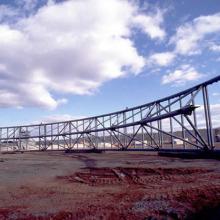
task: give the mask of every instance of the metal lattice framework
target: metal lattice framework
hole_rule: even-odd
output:
[[[215,147],[210,106],[209,102],[208,87],[215,83],[219,85],[220,75],[208,81],[186,90],[168,97],[139,106],[103,115],[75,120],[61,122],[8,127],[0,127],[0,151],[21,151],[44,150],[73,150],[78,149],[125,150],[133,149],[140,150],[180,149],[192,149],[213,150]],[[205,123],[203,128],[199,128],[197,120],[199,114],[203,114]]]

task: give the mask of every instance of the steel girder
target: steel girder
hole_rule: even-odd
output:
[[[134,149],[141,150],[180,149],[190,149],[213,150],[215,146],[210,104],[208,92],[208,88],[215,83],[219,86],[220,75],[208,81],[174,95],[139,106],[124,109],[124,110],[92,117],[75,120],[61,122],[7,127],[0,127],[0,151],[7,151],[61,150],[68,149],[70,150],[81,149],[122,150]],[[198,116],[201,120],[201,114],[204,115],[204,124],[202,127],[198,122]]]

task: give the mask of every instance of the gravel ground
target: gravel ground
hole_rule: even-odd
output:
[[[67,154],[63,152],[37,152],[33,153],[0,154],[0,220],[9,219],[23,220],[34,219],[49,220],[53,219],[57,220],[86,219],[179,219],[220,219],[220,164],[218,160],[192,159],[183,159],[163,157],[159,157],[155,153],[133,152],[121,152],[91,153],[87,154],[83,153]]]

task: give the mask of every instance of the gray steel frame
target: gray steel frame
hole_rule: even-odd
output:
[[[139,106],[107,114],[75,120],[52,123],[7,127],[0,127],[0,150],[3,151],[61,150],[67,149],[69,150],[82,149],[120,150],[138,149],[136,150],[157,150],[169,148],[176,149],[192,149],[211,150],[215,149],[210,108],[208,88],[211,84],[220,82],[220,75],[210,80],[176,94]],[[197,123],[196,102],[196,98],[201,93],[204,107],[205,123],[206,136],[202,135]],[[179,126],[179,130],[174,131],[175,123]],[[179,139],[180,145],[174,142]]]

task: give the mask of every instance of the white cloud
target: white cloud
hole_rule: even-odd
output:
[[[56,115],[51,115],[45,116],[38,120],[33,122],[32,124],[48,123],[58,122],[67,121],[74,120],[78,119],[85,118],[85,116],[77,116],[77,117],[72,115],[66,114],[54,114]]]
[[[220,13],[216,13],[216,14],[205,16],[201,16],[196,18],[191,22],[187,23],[183,25],[178,28],[176,34],[172,37],[170,42],[174,44],[175,44],[175,51],[180,54],[189,55],[197,53],[201,52],[200,51],[200,47],[204,46],[198,43],[204,39],[207,35],[215,33],[219,33],[220,29]]]
[[[170,64],[175,58],[175,54],[171,52],[165,52],[161,53],[157,53],[153,54],[149,57],[148,63],[151,65],[156,65],[154,64],[161,66],[166,66]]]
[[[158,53],[154,53],[148,57],[146,64],[151,67],[152,66],[159,66],[164,67],[168,66],[173,63],[176,57],[180,55],[184,55],[184,56],[188,55],[199,54],[203,48],[207,48],[207,47],[211,50],[216,51],[220,51],[220,45],[204,42],[201,44],[202,40],[204,40],[207,35],[218,33],[220,32],[220,13],[207,16],[201,16],[196,18],[192,21],[184,24],[177,28],[175,35],[170,38],[169,44],[174,44],[175,48],[171,51],[169,51]],[[170,74],[169,77],[166,74],[163,78],[163,82],[165,83],[169,81],[169,79],[178,78],[180,74],[182,76],[182,70],[176,70],[175,73]],[[182,81],[189,80],[192,78],[196,78],[200,75],[193,70],[190,74],[183,74],[185,75]],[[176,81],[181,81],[180,79]]]
[[[177,85],[178,84],[183,84],[188,81],[193,81],[198,79],[202,77],[204,75],[195,70],[195,68],[189,65],[183,65],[178,69],[177,69],[173,72],[163,76],[162,80],[162,84],[166,84],[173,83]]]
[[[165,31],[161,28],[161,24],[163,23],[163,14],[161,10],[157,10],[155,14],[153,16],[152,14],[148,16],[147,16],[143,14],[137,15],[134,19],[134,24],[139,26],[145,33],[149,35],[152,39],[157,38],[163,40],[166,35]]]
[[[220,51],[220,45],[215,44],[204,40],[209,35],[213,37],[213,34],[220,34],[220,13],[211,15],[198,17],[191,21],[184,24],[177,28],[175,35],[170,38],[169,44],[174,44],[175,48],[171,51],[162,52],[153,54],[148,57],[147,66],[159,66],[164,67],[172,64],[176,57],[180,55],[184,55],[184,56],[188,55],[199,54],[204,48],[208,48],[214,51]],[[172,77],[176,77],[178,75],[182,72],[177,70],[176,74],[171,74]],[[192,77],[195,75],[196,78],[197,74],[193,71]],[[163,81],[165,82],[167,78],[165,75]],[[184,77],[190,77],[188,74]]]
[[[209,46],[210,50],[217,52],[220,52],[220,45],[216,44],[211,44],[210,48]]]
[[[2,67],[0,71],[0,106],[40,106],[52,108],[56,108],[59,103],[64,103],[63,99],[59,100],[52,94],[63,94],[67,93],[84,95],[93,93],[101,85],[106,81],[120,77],[130,73],[136,74],[140,73],[146,61],[137,51],[132,40],[132,36],[133,30],[138,29],[146,34],[153,39],[162,39],[165,33],[161,27],[163,20],[162,14],[157,8],[157,13],[144,14],[133,2],[124,0],[110,0],[106,1],[98,0],[70,0],[58,4],[52,1],[27,17],[20,19],[12,25],[4,23],[0,24],[0,46],[1,50],[0,59],[0,66]],[[36,1],[21,0],[26,3],[26,8],[34,8]]]

